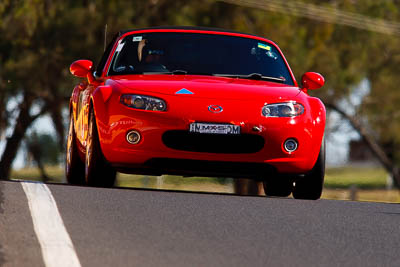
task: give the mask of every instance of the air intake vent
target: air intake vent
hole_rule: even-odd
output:
[[[165,132],[162,137],[163,142],[167,147],[178,150],[196,152],[220,153],[233,154],[255,153],[261,150],[264,146],[264,139],[262,136],[249,134],[233,135],[206,134],[192,133],[185,131],[174,130]]]

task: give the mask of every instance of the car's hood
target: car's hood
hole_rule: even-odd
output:
[[[281,100],[293,98],[301,92],[298,87],[290,86],[273,82],[246,79],[230,78],[208,76],[196,75],[127,75],[125,76],[115,76],[107,81],[106,84],[118,86],[128,90],[132,90],[145,93],[152,93],[197,98],[210,98],[244,100],[256,99],[262,97],[276,98]]]

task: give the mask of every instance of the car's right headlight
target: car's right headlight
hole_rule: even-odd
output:
[[[293,117],[298,116],[304,113],[304,107],[302,104],[294,102],[284,102],[286,103],[282,103],[268,104],[264,105],[262,109],[262,115],[266,117]]]
[[[166,111],[167,107],[167,106],[164,100],[154,97],[147,96],[141,95],[127,94],[121,95],[120,102],[123,104],[129,107],[130,107],[143,110],[160,111]]]

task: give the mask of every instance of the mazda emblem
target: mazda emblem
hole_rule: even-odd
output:
[[[210,105],[208,108],[209,111],[213,113],[219,113],[223,111],[223,108],[221,106],[215,105]]]

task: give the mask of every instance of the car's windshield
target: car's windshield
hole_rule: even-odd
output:
[[[254,79],[267,79],[293,85],[293,80],[286,64],[276,47],[269,43],[249,38],[224,35],[191,33],[177,33],[148,33],[129,35],[119,42],[109,69],[108,75],[163,73],[168,74],[191,74],[210,75]]]

